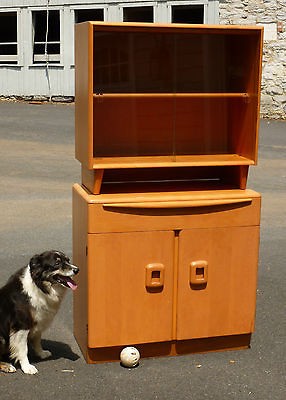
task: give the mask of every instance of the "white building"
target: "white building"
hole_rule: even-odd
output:
[[[136,22],[156,22],[167,23],[174,22],[215,24],[219,23],[219,0],[158,0],[154,1],[136,0],[44,0],[1,0],[0,7],[0,96],[13,96],[38,98],[37,96],[52,98],[74,97],[74,23],[90,20]]]

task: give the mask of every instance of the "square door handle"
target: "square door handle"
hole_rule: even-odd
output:
[[[165,267],[163,264],[159,263],[152,263],[145,266],[145,284],[147,289],[163,289],[164,283],[165,271]]]
[[[199,260],[191,262],[190,267],[190,285],[206,285],[208,281],[208,262],[204,260]]]

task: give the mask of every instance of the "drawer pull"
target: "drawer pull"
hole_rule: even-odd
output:
[[[227,199],[205,200],[181,201],[150,202],[146,201],[147,202],[117,203],[103,203],[103,208],[129,208],[146,209],[175,208],[179,208],[202,207],[222,205],[231,205],[247,203],[251,203],[253,199],[249,198],[245,198],[241,199]]]

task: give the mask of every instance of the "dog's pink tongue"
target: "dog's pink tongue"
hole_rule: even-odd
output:
[[[77,289],[77,284],[73,281],[67,281],[68,286],[73,290],[73,291]]]

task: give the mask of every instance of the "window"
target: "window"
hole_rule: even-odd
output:
[[[78,23],[88,21],[104,21],[104,10],[102,9],[83,9],[79,10],[75,10],[75,23]]]
[[[18,54],[17,45],[17,12],[1,12],[0,15],[0,64],[17,64],[18,59],[17,52]]]
[[[172,23],[182,23],[199,24],[203,24],[204,22],[204,6],[202,5],[175,5],[173,6],[172,7]]]
[[[41,63],[45,62],[54,63],[60,63],[60,14],[59,10],[52,10],[44,11],[34,11],[33,14],[34,41],[33,52],[33,63]]]
[[[152,6],[144,6],[140,7],[124,7],[123,10],[123,22],[152,22],[154,21],[153,8]]]

